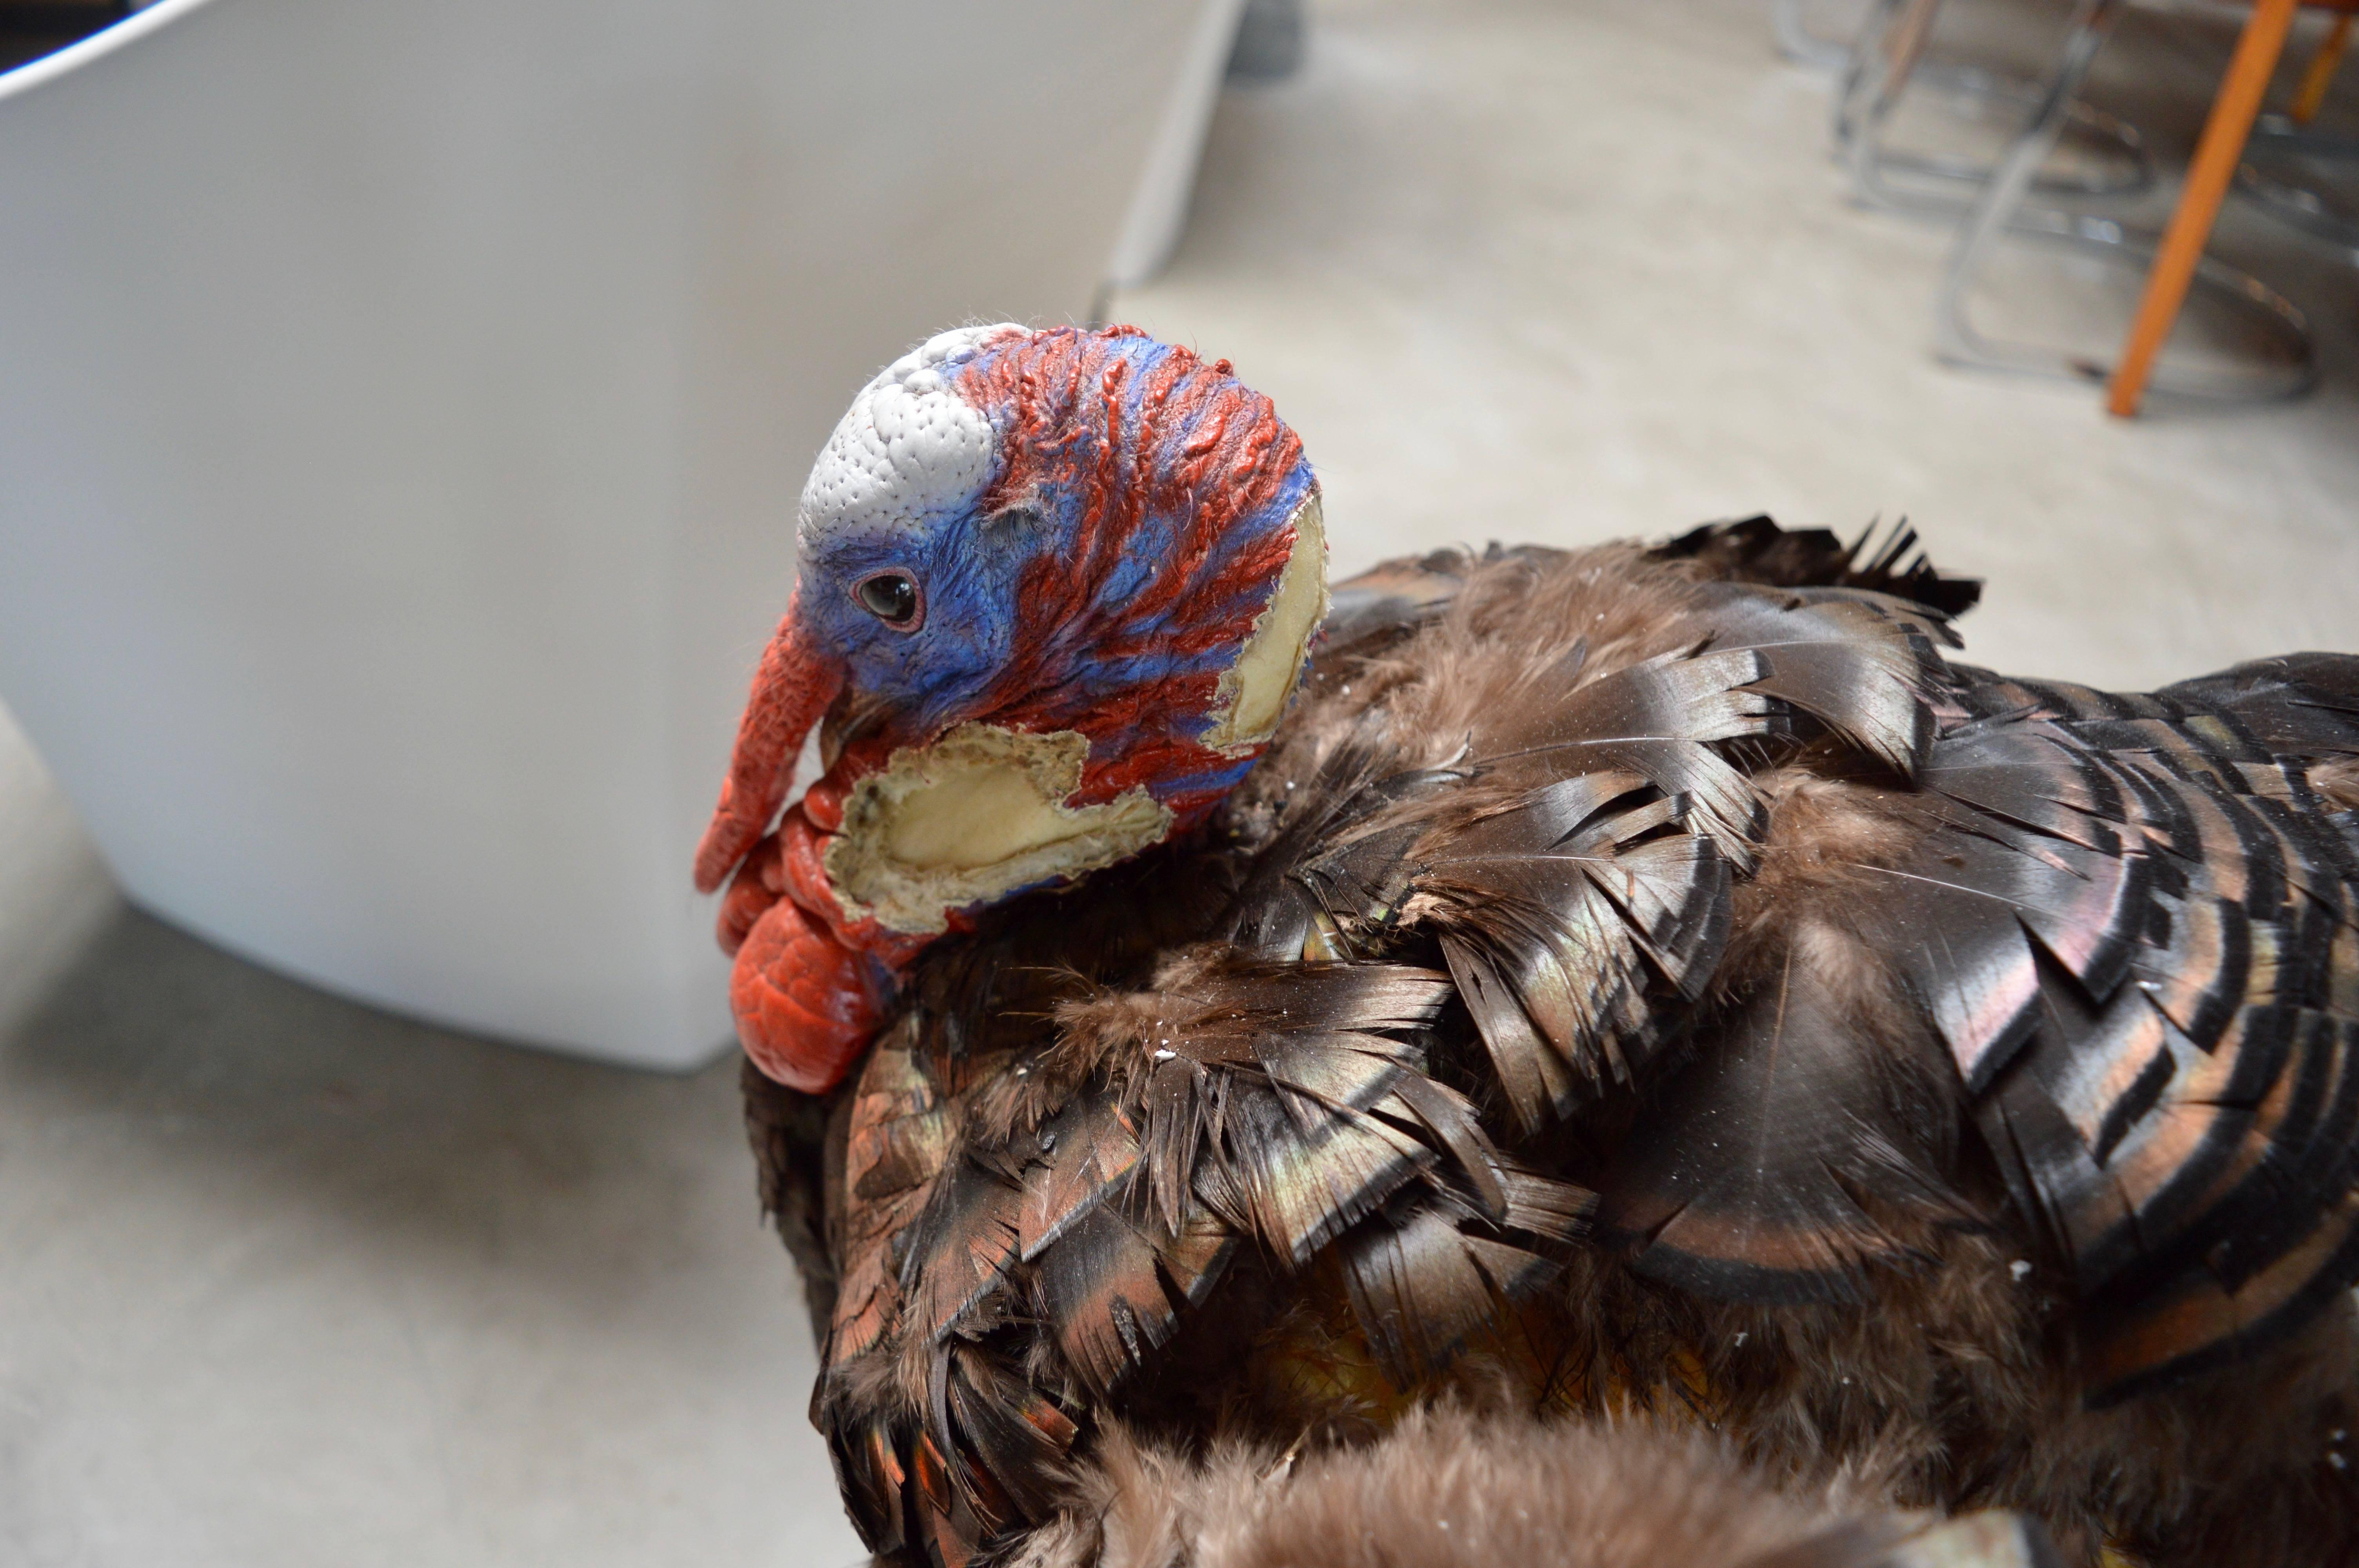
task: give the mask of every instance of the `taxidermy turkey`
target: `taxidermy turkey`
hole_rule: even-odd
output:
[[[2001,677],[1945,655],[1978,588],[1925,565],[1905,532],[1874,553],[1753,519],[1658,545],[1439,554],[1326,589],[1319,489],[1296,438],[1228,369],[1137,333],[997,326],[940,335],[873,380],[823,450],[801,503],[799,584],[760,670],[697,877],[718,889],[766,1199],[802,1266],[825,1361],[812,1407],[870,1547],[916,1563],[1894,1563],[1895,1519],[2006,1509],[2044,1525],[2063,1562],[2275,1566],[2352,1562],[2359,1252],[2359,657],[2297,654],[2136,696]],[[1750,1545],[1697,1545],[1720,1503],[1767,1488]],[[816,726],[821,773],[790,803],[798,753]]]

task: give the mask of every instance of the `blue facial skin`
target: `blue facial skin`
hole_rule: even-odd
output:
[[[1026,527],[979,523],[970,510],[890,530],[851,529],[815,544],[803,561],[799,613],[806,618],[813,642],[842,655],[855,702],[874,715],[875,729],[897,744],[924,744],[967,716],[1010,658],[1017,580],[1036,550]],[[857,599],[858,585],[885,571],[903,573],[918,585],[922,613],[914,630],[897,628],[881,620]]]
[[[1082,554],[1081,477],[1097,462],[1099,438],[1086,434],[1071,443],[1034,491],[985,515],[978,494],[911,524],[864,527],[852,519],[807,544],[799,611],[814,643],[841,655],[864,730],[899,746],[929,743],[952,726],[976,718],[1019,652],[1038,678],[1036,690],[1013,695],[1032,720],[1055,728],[1114,693],[1173,675],[1225,669],[1239,649],[1217,645],[1183,657],[1173,651],[1188,620],[1225,618],[1246,598],[1257,614],[1276,584],[1246,579],[1210,600],[1203,594],[1251,541],[1284,525],[1314,483],[1309,462],[1299,460],[1267,504],[1231,526],[1191,572],[1189,586],[1158,614],[1125,624],[1125,610],[1174,559],[1186,514],[1158,514],[1143,520],[1086,613],[1050,630],[1042,648],[1015,649],[1018,588],[1029,565],[1042,557],[1078,567]],[[914,631],[893,628],[858,600],[858,585],[884,571],[903,573],[918,584],[923,610]],[[1131,366],[1118,440],[1136,430],[1148,373],[1170,348],[1144,337],[1120,345]],[[1155,793],[1234,784],[1251,764],[1208,759],[1204,774],[1161,784]],[[1176,458],[1194,432],[1176,426],[1162,432],[1157,465]],[[1169,715],[1184,732],[1200,736],[1211,724],[1211,714]]]

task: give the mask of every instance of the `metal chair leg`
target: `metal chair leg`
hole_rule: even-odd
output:
[[[1854,42],[1849,62],[1835,98],[1832,135],[1850,167],[1854,189],[1863,199],[1880,205],[1909,205],[1908,199],[1887,189],[1882,182],[1881,133],[1885,124],[1915,71],[1941,0],[1875,0]]]
[[[2311,172],[2300,167],[2359,159],[2359,138],[2324,135],[2308,129],[2324,101],[2347,49],[2355,18],[2348,12],[2336,16],[2328,33],[2305,69],[2292,105],[2286,114],[2263,114],[2256,123],[2237,175],[2237,188],[2272,215],[2345,252],[2346,258],[2359,265],[2359,215],[2329,192],[2295,176]]]
[[[2325,190],[2286,176],[2286,167],[2359,159],[2359,138],[2321,135],[2308,128],[2323,104],[2347,49],[2354,27],[2354,16],[2347,12],[2337,16],[2304,70],[2292,104],[2285,115],[2264,114],[2257,120],[2237,176],[2238,188],[2269,213],[2344,251],[2346,259],[2359,265],[2359,217]]]
[[[1771,15],[1773,33],[1780,51],[1788,59],[1812,69],[1832,71],[1843,70],[1850,59],[1850,49],[1842,41],[1820,37],[1810,30],[1804,17],[1805,0],[1772,0]]]
[[[1884,146],[1884,128],[1902,92],[1914,82],[1953,94],[2021,103],[2027,108],[2039,102],[2041,88],[1971,66],[1927,63],[1923,58],[1940,0],[1879,0],[1864,22],[1838,94],[1833,124],[1834,141],[1852,173],[1854,195],[1865,204],[1897,210],[1949,213],[1966,211],[1970,195],[1917,189],[1895,183],[1891,176],[1977,187],[1991,176],[1992,166],[1967,159],[1892,152]],[[2035,189],[2082,198],[2122,197],[2141,193],[2154,183],[2152,160],[2137,128],[2075,99],[2068,101],[2063,113],[2074,126],[2114,144],[2128,159],[2128,173],[2119,176],[2037,176]]]
[[[2109,365],[2038,345],[1992,340],[1975,330],[1965,310],[1965,293],[1996,246],[2011,237],[2065,243],[2141,266],[2154,256],[2155,237],[2126,231],[2115,222],[2092,216],[2025,209],[2038,167],[2051,151],[2067,120],[2066,109],[2126,0],[2079,0],[2060,60],[2029,124],[1997,165],[1958,236],[1936,300],[1937,357],[1952,364],[2087,382],[2104,382],[2113,374]],[[2169,374],[2150,384],[2179,395],[2245,400],[2286,397],[2306,391],[2317,379],[2315,352],[2306,319],[2296,307],[2259,280],[2206,257],[2197,265],[2197,278],[2245,306],[2288,346],[2289,363],[2280,371],[2230,376]]]

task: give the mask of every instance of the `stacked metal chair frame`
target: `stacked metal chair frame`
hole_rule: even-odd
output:
[[[2309,62],[2288,114],[2260,115],[2237,175],[2238,189],[2268,212],[2343,251],[2347,259],[2359,265],[2359,215],[2341,208],[2332,196],[2288,175],[2288,164],[2359,162],[2359,138],[2322,135],[2311,128],[2345,54],[2355,18],[2347,11],[2336,16],[2325,39]]]
[[[1904,88],[1924,85],[1952,96],[2017,104],[2028,112],[2043,102],[2045,86],[1966,64],[1930,61],[1926,54],[1939,0],[1874,0],[1854,46],[1842,49],[1833,126],[1835,146],[1850,169],[1855,196],[1865,204],[1898,210],[1954,214],[1971,207],[1973,193],[1993,177],[1994,166],[1968,159],[1897,152],[1887,146],[1884,132]],[[2152,188],[2154,169],[2142,135],[2134,125],[2069,95],[2061,108],[2067,123],[2116,148],[2126,169],[2122,175],[2039,176],[2033,189],[2086,199],[2134,196]],[[1799,0],[1778,0],[1779,16],[1799,30]]]
[[[1944,362],[1983,369],[2114,384],[2114,411],[2132,413],[2147,389],[2213,399],[2249,401],[2296,396],[2316,384],[2317,360],[2308,322],[2296,306],[2259,279],[2201,253],[2208,210],[2190,245],[2183,221],[2174,218],[2170,244],[2105,214],[2032,201],[2035,194],[2083,200],[2133,194],[2151,178],[2136,132],[2079,103],[2077,94],[2127,0],[2076,0],[2055,68],[2033,94],[2024,127],[1988,170],[1961,167],[1949,177],[1973,186],[1972,199],[1959,202],[1895,187],[1894,171],[1930,172],[1897,159],[1883,143],[1892,108],[1911,83],[1928,80],[1921,60],[1941,0],[1875,0],[1852,49],[1837,117],[1837,144],[1846,153],[1860,200],[1879,206],[1963,213],[1936,300],[1936,350]],[[2014,239],[2068,245],[2147,270],[2162,250],[2174,253],[2151,271],[2147,300],[2121,366],[2042,344],[1994,339],[1974,326],[1967,295],[1998,246]],[[2279,351],[2250,369],[2205,373],[2153,362],[2190,281],[2245,314]],[[2042,178],[2041,171],[2067,129],[2078,122],[2135,154],[2133,177],[2114,181]],[[2359,148],[2286,131],[2272,137],[2266,124],[2255,152],[2265,158],[2272,146],[2316,156],[2324,146],[2339,156],[2359,156]],[[2320,96],[2332,66],[2323,49],[2311,72]],[[2315,195],[2292,187],[2287,203],[2321,210]],[[2250,70],[2231,70],[2230,91],[2254,91]],[[2256,191],[2270,176],[2247,163],[2243,181]],[[2266,46],[2270,65],[2284,38],[2279,25]],[[2308,225],[2334,237],[2336,213]],[[1788,0],[1779,0],[1781,42],[1785,38]],[[2280,11],[2293,0],[2261,0]],[[2325,0],[2338,9],[2359,0]],[[2349,242],[2359,252],[2359,228]]]
[[[1772,29],[1781,53],[1797,63],[1829,71],[1840,71],[1847,67],[1851,57],[1850,46],[1842,40],[1825,38],[1810,31],[1805,15],[1805,0],[1772,0]]]

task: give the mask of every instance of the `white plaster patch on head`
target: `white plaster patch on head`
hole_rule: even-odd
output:
[[[1321,494],[1315,484],[1292,514],[1294,544],[1267,605],[1256,619],[1234,665],[1220,676],[1212,724],[1202,742],[1217,751],[1258,745],[1273,734],[1301,675],[1310,642],[1327,612],[1326,550]]]
[[[893,362],[864,387],[834,430],[812,469],[800,499],[799,536],[805,546],[847,525],[889,532],[914,530],[928,518],[973,503],[992,478],[995,436],[987,416],[958,395],[945,373],[988,346],[1028,330],[1011,322],[943,331]]]
[[[947,911],[990,900],[1053,877],[1077,877],[1127,858],[1169,835],[1174,813],[1136,786],[1103,804],[1074,807],[1064,803],[1080,784],[1090,741],[1075,730],[1036,734],[971,722],[955,728],[931,746],[896,751],[886,770],[862,778],[844,803],[842,831],[830,841],[822,861],[839,902],[854,919],[874,918],[896,932],[938,934],[947,929]]]

